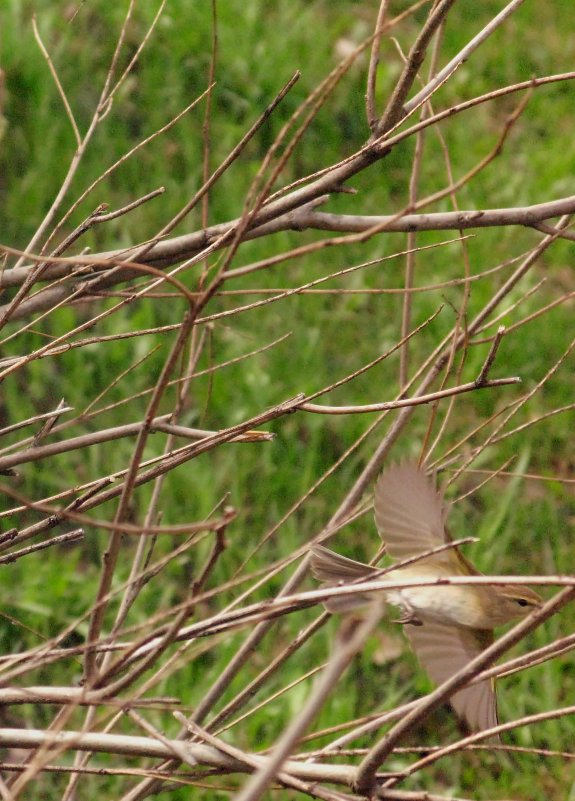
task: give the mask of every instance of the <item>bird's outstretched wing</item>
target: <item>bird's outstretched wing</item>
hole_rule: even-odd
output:
[[[421,627],[405,626],[404,630],[420,662],[435,684],[441,684],[465,666],[493,641],[493,631],[469,630],[426,621]],[[453,695],[449,701],[458,715],[467,725],[471,731],[481,731],[497,725],[496,699],[493,682],[488,679],[466,687]]]
[[[449,541],[445,526],[445,510],[441,494],[437,491],[433,483],[418,466],[416,462],[406,462],[392,466],[383,472],[376,484],[374,495],[375,520],[380,535],[387,547],[387,552],[393,559],[401,560],[413,557],[444,544]],[[438,559],[453,558],[443,554]]]

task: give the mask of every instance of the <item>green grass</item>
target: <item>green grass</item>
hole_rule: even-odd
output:
[[[82,131],[87,127],[124,12],[124,4],[85,3],[72,25],[67,3],[11,1],[2,12],[2,64],[7,77],[0,165],[0,242],[24,248],[50,205],[73,155],[73,135],[30,29],[33,10]],[[400,295],[301,295],[215,323],[198,369],[233,359],[289,331],[290,338],[269,351],[197,380],[182,424],[217,428],[233,424],[298,392],[314,392],[368,362],[396,341],[401,312]],[[239,216],[248,186],[280,127],[335,64],[334,42],[368,35],[376,10],[350,1],[277,4],[232,0],[218,5],[219,49],[213,108],[211,166],[216,167],[297,68],[303,72],[299,83],[210,195],[211,224]],[[364,417],[322,417],[295,415],[269,424],[277,439],[266,445],[227,445],[172,472],[162,492],[162,524],[201,519],[227,494],[240,515],[227,532],[228,546],[209,583],[225,582],[255,545],[368,425]],[[88,151],[67,198],[64,209],[111,163],[181,110],[206,86],[211,28],[207,5],[173,0]],[[454,535],[478,534],[482,541],[471,552],[481,570],[507,572],[573,572],[572,525],[575,504],[568,488],[550,482],[495,482],[454,509]],[[572,84],[559,84],[536,91],[500,156],[457,196],[461,209],[530,204],[569,194],[575,159],[572,125]],[[64,228],[66,234],[102,201],[116,209],[162,184],[167,192],[130,215],[96,228],[79,243],[94,252],[128,245],[154,234],[190,197],[201,183],[201,106],[99,185]],[[150,354],[123,382],[110,388],[102,406],[152,386],[171,346],[172,334],[93,345],[31,364],[3,383],[2,418],[7,423],[53,407],[63,396],[79,413],[129,365]],[[18,652],[61,630],[85,612],[93,598],[108,534],[94,526],[81,546],[14,563],[0,593],[4,611],[22,623],[1,623],[5,652]],[[437,108],[533,75],[570,69],[570,1],[553,0],[544,16],[529,2],[460,71],[433,101]],[[571,782],[562,760],[518,755],[511,758],[479,754],[450,757],[404,787],[475,798],[543,798],[562,795]],[[494,374],[522,376],[524,387],[462,396],[442,440],[440,454],[485,417],[538,382],[570,342],[573,306],[566,302],[504,340]],[[410,653],[382,664],[375,638],[348,671],[341,690],[320,714],[318,729],[409,700],[430,687]],[[280,180],[281,185],[336,161],[360,147],[367,137],[363,108],[365,62],[360,60],[321,109]],[[323,527],[379,442],[377,432],[287,521],[246,566],[253,572],[301,547]],[[530,473],[572,475],[572,412],[551,418],[496,446],[480,465],[492,469],[514,455]],[[127,465],[133,441],[121,441],[21,468],[20,491],[39,498]],[[405,249],[405,236],[393,235],[318,253],[229,285],[229,289],[297,286],[334,270]],[[412,140],[395,148],[387,159],[350,182],[359,194],[335,197],[325,209],[350,213],[388,213],[405,205]],[[501,682],[501,719],[571,703],[575,674],[569,655]],[[519,96],[492,103],[442,126],[456,179],[492,149]],[[221,638],[209,653],[194,645],[185,666],[154,692],[179,697],[192,709],[246,637],[243,632]],[[517,300],[543,277],[546,284],[509,315],[509,324],[573,289],[571,241],[554,245],[506,303]],[[250,750],[270,747],[302,704],[313,683],[308,679],[226,734],[231,742]],[[180,598],[210,550],[206,540],[171,564],[162,583],[151,583],[127,622],[135,625]],[[534,245],[540,234],[516,229],[475,231],[467,244],[472,272],[486,270]],[[413,324],[419,324],[444,302],[446,307],[416,342],[415,360],[430,352],[451,327],[464,295],[460,286],[416,296]],[[179,321],[183,304],[179,301],[133,303],[97,325],[101,336]],[[389,399],[395,391],[398,361],[396,356],[324,399],[326,403],[366,403]],[[270,680],[254,701],[274,693],[328,657],[337,623],[331,622]],[[5,345],[2,356],[25,353],[91,316],[93,308],[62,309]],[[309,611],[284,618],[221,700],[230,700],[315,614]],[[445,31],[445,58],[452,56],[501,4],[459,2]],[[429,250],[418,259],[417,283],[424,285],[462,276],[461,248],[455,244]],[[517,417],[517,424],[573,400],[572,357]],[[404,260],[399,258],[327,283],[354,289],[402,286]],[[567,718],[516,731],[507,741],[559,750],[570,747],[571,721]],[[338,533],[333,547],[350,555],[372,556],[379,544],[369,515]],[[241,266],[317,237],[292,233],[244,244],[231,267]],[[421,194],[435,191],[445,184],[445,166],[439,141],[433,134],[427,140]],[[457,732],[453,716],[444,710],[412,738],[413,744],[444,742]],[[142,419],[146,398],[132,401],[86,425],[86,430]],[[430,414],[421,408],[392,456],[418,452]],[[125,67],[154,14],[148,6],[137,8],[121,63]],[[511,269],[473,285],[467,316],[471,320]],[[396,49],[386,41],[380,71],[380,105],[399,72]],[[536,647],[573,629],[573,610],[566,610],[528,642]],[[33,681],[63,685],[80,678],[81,666],[46,667]],[[120,782],[103,776],[85,781],[90,794],[116,798]],[[485,343],[469,350],[462,380],[474,378],[489,348]],[[29,726],[47,725],[52,716],[40,707],[23,707],[17,714]],[[37,787],[44,797],[59,798],[65,781],[46,774]],[[141,520],[151,494],[148,487],[136,491],[133,514]],[[117,581],[127,578],[135,543],[126,541]],[[149,715],[168,735],[179,728],[168,712]],[[397,36],[407,50],[418,26],[409,20]],[[216,612],[237,593],[207,601],[202,613]],[[418,236],[420,246],[452,238],[442,231]],[[273,596],[283,585],[283,574],[263,588],[262,596]],[[230,308],[238,299],[216,298],[209,313]],[[175,233],[193,230],[200,225],[197,211]],[[114,505],[96,510],[98,518],[113,518]],[[9,525],[39,519],[32,510]],[[146,455],[161,452],[161,441],[152,440]],[[412,757],[397,755],[392,768],[409,763]],[[186,789],[170,793],[174,799],[191,797]],[[154,559],[172,547],[159,542]],[[447,199],[432,210],[451,209]],[[183,278],[194,287],[195,273]]]

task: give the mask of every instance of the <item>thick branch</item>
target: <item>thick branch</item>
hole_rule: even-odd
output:
[[[24,449],[0,458],[0,474],[19,465],[55,456],[64,453],[139,434],[144,424],[143,422],[136,422],[84,434],[58,442],[36,447],[28,447]],[[158,431],[193,440],[200,440],[215,436],[220,432],[173,425],[168,422],[172,414],[167,414],[153,419],[150,425],[150,433]],[[273,435],[263,432],[253,432],[241,433],[229,441],[244,442],[264,441],[272,439]]]
[[[244,240],[249,240],[288,230],[321,230],[342,233],[360,233],[380,227],[380,233],[443,230],[454,230],[515,225],[534,226],[562,215],[575,213],[575,195],[529,206],[421,214],[389,215],[356,215],[334,214],[315,211],[308,206],[281,216],[269,223],[255,227],[244,235]],[[230,231],[238,224],[239,220],[231,220],[196,232],[165,240],[153,246],[139,262],[161,268],[168,267],[196,255]],[[3,271],[0,277],[0,289],[21,285],[30,273],[31,267],[23,267]],[[117,250],[94,254],[89,258],[99,263],[94,265],[94,271],[110,269],[111,265],[105,266],[101,262],[128,257],[131,251]],[[72,274],[69,258],[66,263],[54,264],[42,274],[41,281],[53,280]],[[117,278],[123,280],[137,276],[136,271],[127,269]],[[80,277],[85,280],[85,272]]]
[[[265,763],[270,758],[257,755],[246,755],[246,760],[235,759],[214,746],[195,743],[184,743],[180,740],[160,740],[149,737],[73,731],[48,732],[36,729],[15,729],[5,728],[0,730],[0,745],[7,748],[33,749],[38,748],[63,748],[86,752],[95,752],[133,757],[173,758],[175,752],[184,750],[189,759],[189,763],[223,772],[248,773],[253,772],[247,762]],[[321,764],[288,760],[282,768],[293,777],[312,782],[326,782],[350,787],[354,770],[352,766]],[[457,798],[417,792],[390,790],[384,796],[392,801],[464,801]]]

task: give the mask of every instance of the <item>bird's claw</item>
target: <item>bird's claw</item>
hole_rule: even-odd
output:
[[[398,624],[407,625],[422,626],[423,622],[412,612],[408,610],[403,611],[400,616],[400,617],[393,621],[391,621]]]

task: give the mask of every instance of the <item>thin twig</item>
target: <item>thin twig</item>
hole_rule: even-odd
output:
[[[504,386],[521,383],[521,378],[513,377],[498,379],[486,380],[480,376],[476,380],[459,386],[427,394],[405,399],[372,404],[351,406],[331,406],[307,403],[303,403],[299,408],[304,411],[320,414],[339,415],[376,412],[427,404],[445,398],[483,388]],[[482,381],[478,384],[480,377]]]
[[[370,56],[366,85],[366,115],[368,124],[371,131],[374,132],[377,122],[377,118],[375,97],[376,91],[377,68],[379,64],[379,53],[381,46],[381,40],[384,29],[383,24],[388,10],[389,0],[381,0],[377,18]]]

